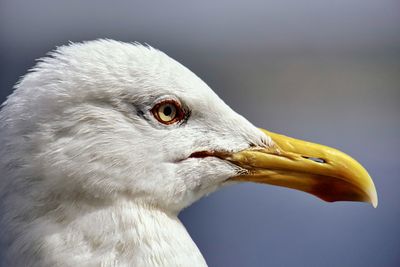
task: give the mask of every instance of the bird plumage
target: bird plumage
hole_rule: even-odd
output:
[[[6,266],[90,266],[98,264],[125,266],[168,266],[205,266],[204,260],[177,217],[178,212],[201,197],[215,190],[238,171],[238,167],[218,158],[188,158],[193,151],[210,150],[240,151],[252,144],[264,146],[270,141],[268,137],[231,109],[202,81],[186,68],[163,53],[151,47],[108,40],[99,40],[60,47],[41,60],[17,85],[14,92],[3,105],[0,115],[1,160],[1,237],[3,252],[1,259]],[[190,112],[190,119],[181,124],[167,126],[159,124],[150,113],[151,106],[165,97],[180,100]]]

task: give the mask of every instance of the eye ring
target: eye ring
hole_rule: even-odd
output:
[[[168,99],[170,100],[165,100],[158,103],[151,109],[151,111],[154,117],[161,123],[167,125],[173,124],[180,121],[184,119],[185,115],[185,113],[180,104],[180,103],[175,100]]]

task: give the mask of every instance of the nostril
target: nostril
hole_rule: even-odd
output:
[[[314,157],[302,156],[303,158],[313,161],[317,163],[322,163],[320,164],[325,163],[327,162],[327,161],[321,158]]]

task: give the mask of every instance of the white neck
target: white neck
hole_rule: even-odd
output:
[[[51,217],[46,217],[38,219],[28,227],[21,240],[25,248],[31,248],[26,254],[17,256],[19,246],[15,245],[9,249],[8,254],[12,258],[7,263],[12,266],[142,266],[208,266],[197,247],[176,215],[166,213],[156,208],[152,208],[126,201],[122,201],[109,206],[93,208],[76,207],[73,209],[69,207],[54,212]]]

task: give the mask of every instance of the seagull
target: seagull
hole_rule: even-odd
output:
[[[365,169],[355,160],[336,149],[288,137],[258,128],[230,108],[199,78],[188,69],[162,52],[147,45],[102,39],[61,46],[40,60],[17,84],[14,91],[3,104],[0,113],[0,262],[1,266],[207,266],[206,262],[178,217],[179,212],[199,199],[224,186],[244,182],[252,182],[282,186],[307,192],[327,201],[355,201],[370,202],[375,208],[378,202],[374,183]]]

